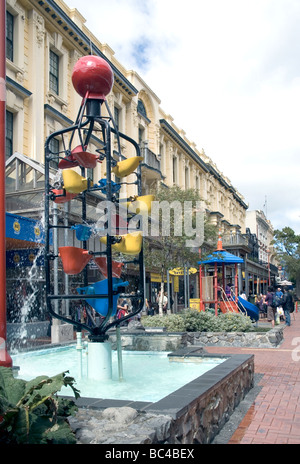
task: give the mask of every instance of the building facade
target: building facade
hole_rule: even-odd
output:
[[[135,72],[124,68],[109,45],[102,43],[87,29],[82,13],[75,9],[71,9],[61,0],[7,0],[6,48],[7,52],[6,67],[7,78],[6,83],[6,171],[7,212],[38,220],[43,209],[43,184],[44,146],[46,138],[52,133],[74,124],[82,100],[73,88],[71,79],[73,67],[80,57],[91,54],[100,56],[109,62],[114,74],[114,83],[112,91],[106,99],[118,130],[138,142],[144,159],[141,166],[142,186],[143,194],[153,193],[161,183],[167,187],[177,184],[181,189],[194,188],[198,190],[211,223],[225,236],[234,236],[246,234],[246,212],[248,207],[243,197],[234,187],[228,178],[221,173],[211,159],[190,140],[183,129],[177,127],[172,117],[162,109],[160,99],[146,82]],[[115,137],[114,142],[114,156],[128,157],[132,156],[125,140],[119,147]],[[57,214],[63,218],[76,219],[76,211],[67,210],[65,206],[59,206]],[[99,164],[90,174],[96,182],[104,176],[105,164]],[[136,185],[123,185],[121,193],[124,197],[136,194]],[[94,136],[90,151],[96,151],[102,142]],[[54,163],[51,175],[54,182],[58,167]],[[60,150],[61,140],[54,140],[56,150]],[[107,108],[103,106],[103,116],[109,116]],[[95,212],[91,201],[91,219]],[[152,280],[148,273],[149,286]],[[72,238],[75,245],[76,239]]]

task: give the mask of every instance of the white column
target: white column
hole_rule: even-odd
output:
[[[44,52],[45,34],[44,19],[36,11],[32,10],[29,13],[29,43],[31,47],[29,54],[30,57],[28,70],[30,86],[29,90],[33,93],[30,98],[30,114],[31,136],[29,139],[31,146],[29,147],[29,151],[32,158],[38,161],[42,161],[44,158],[44,143],[45,139],[44,134],[44,99],[42,98],[45,92],[44,85],[45,79],[44,72],[45,68],[44,63]]]

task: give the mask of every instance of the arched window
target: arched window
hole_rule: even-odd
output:
[[[143,101],[139,99],[138,102],[137,109],[140,114],[144,117],[148,119],[147,114]]]

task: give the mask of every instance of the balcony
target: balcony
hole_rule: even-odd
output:
[[[141,155],[144,159],[141,165],[142,169],[142,172],[146,175],[147,179],[151,179],[152,180],[156,179],[161,180],[163,179],[163,176],[161,172],[161,165],[157,155],[148,148],[148,143],[144,141],[141,147]]]
[[[226,246],[244,246],[248,247],[248,238],[241,234],[227,234],[223,236],[222,237],[222,242],[224,247],[226,248]]]

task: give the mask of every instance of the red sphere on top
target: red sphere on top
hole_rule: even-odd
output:
[[[107,61],[98,56],[88,55],[79,59],[73,68],[72,81],[74,87],[77,93],[83,97],[87,96],[87,98],[96,98],[105,100],[105,96],[109,94],[112,88],[114,79],[112,70]]]

